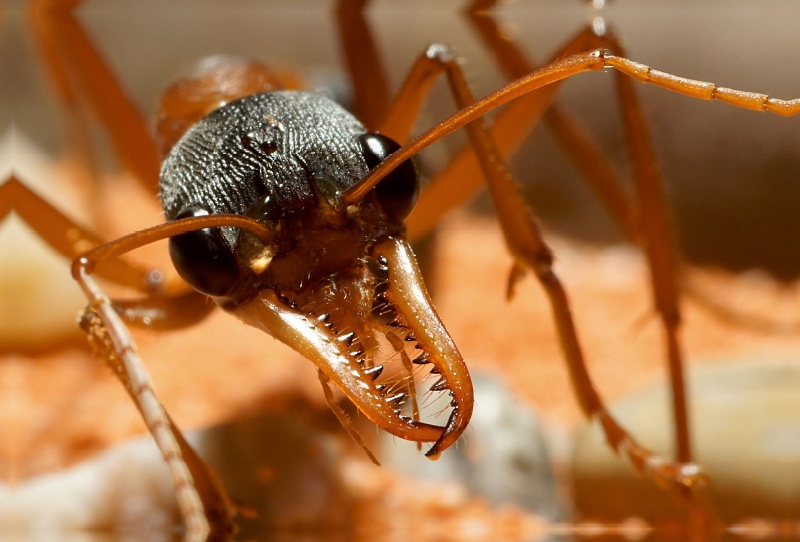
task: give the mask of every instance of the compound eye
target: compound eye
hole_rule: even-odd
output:
[[[415,205],[419,190],[419,176],[414,162],[409,159],[402,163],[377,184],[374,190],[380,203],[387,214],[398,220],[403,220],[408,216]],[[367,133],[359,136],[359,139],[367,166],[371,170],[378,166],[382,161],[401,147],[397,142],[383,135],[375,133]]]
[[[180,276],[197,291],[212,296],[224,296],[232,291],[240,277],[239,268],[232,249],[225,240],[219,228],[206,228],[177,235],[169,239],[169,250],[172,261]],[[207,216],[210,212],[201,208],[191,208],[181,213],[177,218]]]

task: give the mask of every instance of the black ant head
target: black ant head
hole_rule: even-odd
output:
[[[412,161],[408,160],[381,181],[367,198],[354,205],[341,206],[339,196],[360,181],[370,171],[401,146],[381,134],[367,133],[358,121],[327,97],[319,93],[275,92],[250,96],[217,109],[187,132],[169,154],[162,169],[161,192],[165,213],[169,219],[226,213],[248,216],[276,232],[273,245],[260,251],[248,234],[232,228],[191,232],[174,238],[169,245],[172,259],[181,276],[196,289],[211,296],[243,298],[260,288],[299,289],[310,280],[349,266],[381,237],[404,233],[403,221],[413,208],[419,188],[419,177]]]
[[[170,253],[180,275],[194,288],[215,298],[225,310],[280,339],[316,363],[320,370],[368,417],[393,434],[413,440],[435,442],[431,455],[453,444],[465,427],[471,411],[471,386],[465,365],[431,306],[411,249],[404,239],[404,220],[413,208],[419,189],[419,176],[412,160],[401,163],[358,202],[344,205],[340,197],[401,146],[384,135],[369,133],[348,113],[321,93],[277,92],[250,96],[217,109],[187,132],[173,148],[162,168],[161,189],[163,206],[169,219],[226,213],[247,216],[274,233],[266,244],[247,230],[227,227],[200,229],[171,238]],[[385,361],[397,358],[414,359],[417,366],[427,365],[441,380],[431,389],[449,394],[453,409],[445,428],[432,426],[404,416],[399,402],[406,388],[375,382]]]

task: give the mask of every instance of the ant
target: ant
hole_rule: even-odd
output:
[[[105,276],[160,296],[126,307],[125,318],[147,324],[156,312],[176,314],[188,322],[184,302],[198,296],[119,262],[116,257],[157,239],[170,238],[170,251],[180,275],[200,292],[211,296],[223,309],[275,335],[317,362],[327,397],[335,383],[363,412],[386,430],[412,440],[435,443],[428,453],[434,456],[456,441],[468,422],[471,405],[468,371],[431,307],[404,236],[403,221],[416,199],[418,180],[410,158],[427,145],[464,125],[498,208],[499,220],[516,263],[509,290],[525,269],[534,271],[551,298],[561,339],[584,412],[601,420],[613,447],[629,454],[636,465],[669,482],[690,486],[698,481],[691,467],[661,463],[625,433],[606,412],[586,372],[563,288],[552,270],[552,256],[495,147],[495,130],[487,132],[478,119],[492,108],[578,73],[612,67],[629,76],[696,97],[715,98],[745,107],[794,114],[799,108],[796,101],[786,102],[669,76],[600,50],[572,55],[520,79],[477,102],[469,92],[454,56],[446,46],[429,47],[411,73],[391,111],[405,123],[414,118],[431,79],[447,72],[460,112],[403,146],[411,128],[389,115],[379,130],[369,131],[328,100],[309,94],[256,94],[225,105],[198,122],[174,146],[162,170],[162,194],[169,223],[96,248],[76,260],[72,271],[91,301],[81,323],[108,363],[118,371],[144,416],[172,470],[189,532],[194,536],[220,521],[212,512],[226,515],[231,508],[222,490],[191,451],[160,406],[118,314],[121,303],[111,304],[89,276],[97,263]],[[366,342],[376,333],[418,344],[423,352],[418,364],[432,365],[455,404],[445,428],[436,428],[398,414],[391,404],[403,398],[384,395],[374,380],[381,370],[364,359]],[[639,235],[647,239],[660,311],[672,337],[677,326],[668,239],[657,186],[645,173],[652,163],[635,106],[628,106],[630,128],[639,134],[643,191],[650,190],[642,200],[642,216],[649,218]],[[334,146],[344,154],[331,153],[327,146],[294,148],[300,129],[313,129],[319,120],[324,126],[336,118]],[[678,458],[687,464],[690,456],[687,436]],[[287,177],[282,187],[277,177],[264,178],[261,168]],[[235,172],[242,183],[225,181],[223,172]],[[243,159],[258,166],[258,175],[240,165]],[[449,204],[440,204],[429,216],[434,221]],[[217,155],[198,153],[196,148],[222,149]],[[231,128],[230,137],[219,135],[220,126]],[[419,204],[436,201],[423,192]],[[310,109],[295,113],[300,102]],[[226,161],[237,167],[219,169]],[[331,251],[323,236],[338,249]],[[353,305],[344,309],[344,297]]]
[[[800,111],[800,101],[784,101],[666,74],[599,49],[567,56],[476,101],[469,90],[453,51],[435,43],[420,57],[396,100],[405,116],[417,109],[432,79],[445,72],[460,110],[403,146],[381,133],[372,133],[328,98],[314,93],[276,91],[244,97],[214,110],[188,130],[169,152],[161,171],[162,202],[169,222],[95,248],[73,262],[73,274],[90,300],[81,325],[125,383],[170,466],[189,533],[205,537],[208,517],[214,526],[225,498],[211,476],[194,457],[156,398],[135,347],[115,309],[90,276],[96,265],[154,241],[170,237],[170,255],[180,275],[196,290],[211,297],[224,310],[280,339],[317,364],[327,398],[335,385],[372,421],[394,435],[418,442],[434,442],[427,455],[436,456],[454,443],[466,428],[472,409],[472,390],[466,365],[431,305],[402,224],[418,197],[418,175],[410,159],[429,144],[465,126],[498,210],[498,217],[515,264],[511,282],[518,280],[523,270],[533,271],[549,295],[579,400],[589,416],[600,419],[611,447],[628,456],[639,469],[666,483],[692,488],[702,480],[695,465],[663,462],[635,441],[607,413],[586,372],[564,289],[552,269],[552,257],[480,117],[489,111],[528,92],[579,73],[614,68],[629,77],[697,98],[718,99],[738,106],[790,115]],[[376,341],[378,334],[415,343],[423,353],[412,361],[430,365],[439,378],[432,389],[449,393],[453,407],[445,427],[434,427],[402,415],[395,406],[405,394],[388,394],[375,382],[383,367],[367,363],[367,345]],[[662,314],[669,330],[677,326],[677,316],[669,311],[675,296],[664,268],[653,271]],[[658,243],[666,220],[656,212],[645,215],[652,262],[664,259],[666,252]],[[640,172],[643,200],[658,197],[644,157]],[[631,107],[628,120],[636,129],[642,118]],[[678,457],[689,457],[688,448]]]

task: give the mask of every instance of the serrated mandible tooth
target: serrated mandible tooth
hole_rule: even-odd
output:
[[[365,370],[364,372],[366,375],[371,377],[373,381],[377,379],[380,375],[382,372],[384,368],[383,366],[377,366]]]
[[[385,399],[387,403],[397,403],[401,401],[405,396],[405,393],[401,392],[397,394],[389,397]]]
[[[432,391],[443,391],[447,389],[447,381],[443,378],[441,378],[429,388]]]

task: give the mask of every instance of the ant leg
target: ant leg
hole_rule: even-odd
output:
[[[161,294],[138,300],[112,302],[115,309],[129,323],[143,327],[162,330],[176,329],[190,326],[206,317],[214,307],[204,296],[186,288],[185,284],[175,285],[165,285],[156,280],[160,273],[137,267],[121,259],[113,259],[106,262],[97,269],[97,274],[120,285],[150,294],[157,289]],[[94,247],[104,244],[101,239],[69,218],[39,196],[16,178],[12,176],[0,186],[0,222],[12,211],[16,213],[50,246],[71,261]]]
[[[600,420],[610,446],[618,452],[625,452],[639,471],[649,474],[658,482],[681,485],[691,489],[699,480],[696,466],[665,463],[640,445],[620,426],[610,416],[592,382],[588,373],[571,313],[567,296],[562,284],[553,271],[553,258],[551,250],[545,243],[529,209],[525,206],[516,184],[500,158],[490,135],[479,120],[468,124],[466,128],[487,179],[490,194],[497,208],[497,214],[508,247],[516,261],[515,266],[533,270],[549,297],[562,347],[568,364],[578,400],[587,416]],[[448,72],[449,80],[459,106],[466,107],[475,101],[458,66],[450,58]]]
[[[101,207],[96,198],[96,192],[91,185],[91,181],[97,178],[97,165],[92,157],[90,136],[86,129],[87,122],[79,105],[80,101],[75,88],[71,81],[70,74],[60,52],[61,48],[54,38],[51,20],[42,14],[46,9],[33,3],[29,9],[30,26],[37,52],[56,96],[60,103],[59,111],[63,114],[65,135],[62,139],[67,148],[67,154],[74,160],[78,175],[74,175],[72,181],[75,185],[82,184],[86,194],[93,200],[88,207],[94,211]]]
[[[160,166],[160,158],[154,141],[142,117],[123,90],[72,13],[79,0],[40,0],[30,6],[28,13],[45,61],[56,81],[56,86],[71,111],[76,109],[76,94],[87,98],[97,116],[108,131],[115,152],[125,169],[129,170],[150,193],[157,195]]]
[[[578,122],[556,103],[552,103],[544,114],[543,119],[554,137],[571,159],[603,203],[624,234],[634,243],[640,241],[639,217],[628,193],[622,186],[612,165]],[[497,2],[493,0],[484,3],[479,0],[470,9],[468,16],[489,50],[493,52],[499,66],[512,79],[520,78],[534,71],[536,67],[530,63],[512,41],[502,37],[494,20],[485,12]],[[620,55],[618,40],[610,31],[598,36],[590,26],[578,34],[564,47],[554,55],[556,59],[587,50],[601,47],[609,49]],[[493,126],[491,132],[498,149],[503,156],[508,156],[503,143],[503,134]],[[498,128],[503,112],[498,115]],[[528,100],[525,96],[516,101]]]
[[[692,457],[682,351],[678,336],[681,320],[677,282],[674,241],[670,232],[662,181],[641,106],[633,86],[633,80],[625,76],[620,72],[616,72],[617,89],[621,110],[625,139],[633,172],[633,178],[639,200],[642,237],[640,242],[647,256],[651,277],[651,284],[656,309],[660,316],[666,337],[668,363],[672,393],[676,459],[681,462],[690,462]]]
[[[114,307],[89,274],[99,263],[112,259],[142,246],[188,231],[217,226],[236,226],[252,232],[267,244],[272,233],[255,221],[237,215],[214,215],[175,221],[135,233],[91,250],[73,262],[72,273],[90,302],[81,319],[81,326],[87,333],[90,342],[121,381],[139,410],[169,468],[182,517],[186,526],[188,542],[200,542],[205,540],[211,530],[223,533],[230,529],[234,507],[213,470],[194,452],[170,418],[157,396],[146,368],[136,352],[135,343]]]
[[[673,402],[676,460],[684,463],[692,461],[682,353],[678,337],[680,317],[674,257],[674,244],[669,231],[661,180],[646,125],[631,79],[616,71],[618,97],[622,111],[624,132],[634,172],[634,180],[639,198],[640,210],[636,213],[610,166],[576,124],[558,107],[552,106],[545,117],[551,129],[578,166],[624,232],[635,243],[641,246],[647,255],[656,309],[661,316],[667,343],[667,355]],[[501,39],[493,22],[488,16],[473,15],[472,20],[497,57],[506,72],[513,77],[519,77],[534,70],[511,42]],[[618,55],[624,54],[616,38],[609,32],[604,38],[593,38],[594,46],[604,45]]]
[[[380,59],[375,41],[366,22],[364,12],[370,0],[339,0],[336,10],[340,41],[354,92],[354,115],[371,131],[375,130],[388,109],[389,99],[389,91],[384,67]]]
[[[99,237],[74,222],[43,199],[12,175],[0,187],[0,222],[12,211],[16,213],[43,239],[54,249],[69,260],[73,260],[88,250],[103,243]],[[98,269],[98,274],[119,284],[142,291],[152,290],[152,283],[149,273],[122,260],[114,260]]]
[[[626,231],[634,228],[636,217],[627,195],[616,183],[612,167],[588,138],[553,101],[559,84],[552,84],[534,91],[512,102],[497,114],[490,132],[502,157],[512,154],[543,116],[557,136],[570,151],[581,170],[585,172],[598,193],[606,195],[603,199],[612,208],[612,216],[620,217]],[[421,194],[414,209],[407,222],[407,233],[411,240],[418,239],[433,228],[443,214],[459,205],[478,190],[482,183],[478,161],[471,146],[467,145],[444,169],[435,176]],[[495,29],[487,27],[488,22],[483,22],[479,28],[491,48],[499,40],[504,46],[496,52],[497,59],[504,59],[505,69],[513,71],[512,76],[518,72],[529,73],[535,69],[505,40],[494,39],[491,34]],[[605,38],[598,38],[588,29],[580,33],[561,49],[552,55],[551,62],[606,43]],[[387,127],[382,129],[383,133],[393,133],[392,137],[401,142],[407,140],[414,114],[387,116]],[[410,74],[396,100],[394,110],[402,111],[403,106],[420,107],[425,93],[414,90],[414,77]],[[388,126],[393,117],[397,119],[397,126]],[[403,98],[403,94],[417,94],[413,97]]]

